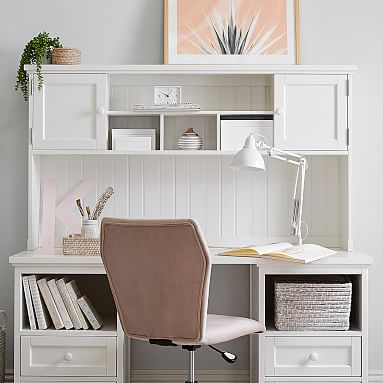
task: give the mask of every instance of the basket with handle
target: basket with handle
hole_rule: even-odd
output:
[[[5,356],[6,330],[6,315],[4,310],[0,310],[0,383],[4,383],[5,381]]]

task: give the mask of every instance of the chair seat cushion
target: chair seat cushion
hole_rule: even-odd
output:
[[[212,345],[228,341],[247,335],[255,333],[260,333],[265,331],[265,327],[260,323],[254,320],[248,318],[222,315],[208,314],[207,317],[205,336],[198,342],[192,342],[187,344],[194,345]],[[185,342],[181,342],[175,341],[176,344],[186,344]]]

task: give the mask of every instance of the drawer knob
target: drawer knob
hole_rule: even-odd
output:
[[[69,353],[65,353],[64,358],[66,361],[71,361],[73,359],[73,355],[72,354],[68,352]]]
[[[319,354],[314,352],[310,354],[310,360],[313,361],[318,361],[319,359]]]
[[[275,113],[274,111],[275,115],[282,116],[283,112],[283,109],[281,108],[276,108]]]
[[[105,109],[101,107],[100,106],[97,110],[97,114],[103,116],[101,115],[105,115]]]

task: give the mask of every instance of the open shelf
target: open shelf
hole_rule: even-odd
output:
[[[178,140],[189,128],[193,128],[194,132],[200,136],[202,140],[202,149],[197,151],[203,153],[206,151],[218,151],[219,145],[217,137],[217,120],[216,116],[191,115],[181,116],[167,115],[164,119],[164,151],[170,150],[174,151],[175,150],[179,152],[178,145]],[[187,152],[196,152],[196,151],[190,150]]]
[[[117,336],[117,312],[107,278],[106,274],[35,274],[37,279],[44,277],[50,279],[54,278],[58,279],[64,276],[70,280],[75,280],[81,295],[86,295],[103,321],[103,326],[97,330],[90,328],[86,330],[82,329],[55,329],[51,320],[50,328],[43,330],[37,329],[33,331],[30,327],[23,288],[21,291],[21,316],[20,331],[22,335],[55,335],[63,333],[67,335],[74,335],[78,336],[86,334],[92,336]],[[44,301],[40,292],[40,297],[44,305]],[[50,316],[48,310],[46,315]]]
[[[362,302],[360,297],[361,285],[360,275],[350,274],[352,275],[345,275],[352,283],[351,307],[350,320],[350,326],[348,330],[336,330],[324,331],[320,330],[316,331],[312,330],[307,331],[303,330],[279,330],[275,327],[274,320],[275,301],[274,296],[274,284],[276,280],[293,281],[302,276],[298,274],[292,275],[267,275],[265,282],[265,317],[266,331],[265,336],[297,336],[301,337],[316,336],[362,336],[360,315]],[[306,275],[305,273],[304,278],[309,279],[314,281],[318,279],[318,275]],[[341,275],[342,274],[337,274],[333,276]],[[332,275],[326,275],[330,277]]]

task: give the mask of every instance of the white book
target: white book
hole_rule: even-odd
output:
[[[34,313],[32,299],[28,280],[28,276],[23,276],[22,279],[23,288],[25,299],[28,316],[30,327],[33,331],[37,329],[35,316]]]
[[[37,325],[40,330],[48,329],[50,322],[48,313],[44,304],[43,304],[37,284],[37,280],[35,275],[29,275],[28,278],[28,282],[30,289],[33,305],[36,316]]]
[[[37,281],[37,283],[40,291],[51,318],[55,329],[61,329],[65,326],[64,325],[59,312],[53,298],[48,286],[47,282],[47,278],[42,278]]]
[[[70,318],[67,310],[65,306],[62,298],[56,284],[56,280],[53,278],[47,282],[50,291],[52,295],[54,301],[59,312],[65,328],[67,329],[71,329],[73,328],[73,324]]]
[[[80,320],[76,311],[73,303],[66,286],[67,279],[65,278],[61,278],[57,280],[56,279],[56,284],[65,306],[68,312],[70,318],[73,324],[74,328],[78,330],[83,328],[82,327]]]
[[[83,295],[82,297],[77,300],[78,304],[93,328],[94,329],[96,330],[102,327],[103,323],[101,318],[95,309],[87,296]]]
[[[326,257],[337,253],[337,251],[314,244],[305,244],[298,246],[294,246],[289,243],[278,243],[261,246],[250,246],[243,248],[226,251],[220,255],[260,257],[267,259],[275,259],[283,261],[288,261],[302,263],[306,264]]]
[[[89,325],[77,301],[81,296],[81,294],[78,288],[75,280],[73,280],[66,283],[66,287],[73,304],[78,316],[81,323],[83,329],[85,330],[89,329]]]

